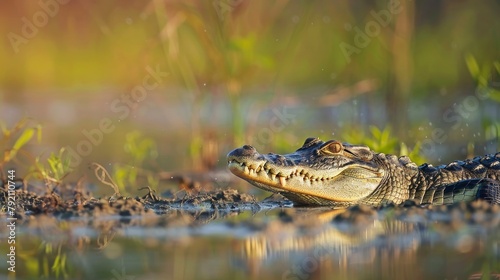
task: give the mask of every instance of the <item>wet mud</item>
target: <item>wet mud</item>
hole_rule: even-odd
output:
[[[97,218],[105,216],[112,216],[124,218],[128,217],[164,215],[172,211],[191,213],[198,216],[200,220],[204,217],[220,217],[230,214],[236,214],[246,211],[254,213],[271,209],[293,209],[293,212],[283,212],[279,215],[279,219],[285,222],[296,223],[302,216],[297,213],[310,213],[307,215],[319,215],[326,212],[334,212],[331,218],[331,222],[362,226],[378,219],[393,219],[414,222],[423,222],[436,221],[445,222],[455,227],[465,224],[474,224],[486,227],[500,227],[500,205],[480,200],[468,203],[461,203],[450,205],[417,205],[414,201],[409,200],[400,205],[391,204],[378,207],[363,205],[354,206],[344,209],[333,209],[329,207],[294,207],[292,202],[279,195],[274,195],[259,202],[254,196],[229,188],[193,194],[181,193],[167,197],[161,197],[157,195],[150,189],[141,197],[112,196],[101,198],[96,198],[87,193],[75,191],[72,196],[64,198],[57,193],[41,194],[20,190],[16,190],[16,200],[15,217],[21,220],[33,218],[42,215],[52,216],[60,219],[83,218]],[[0,205],[6,205],[8,195],[6,189],[0,189]]]

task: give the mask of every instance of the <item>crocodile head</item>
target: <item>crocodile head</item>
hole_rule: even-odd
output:
[[[245,145],[230,152],[227,156],[229,170],[235,175],[264,190],[281,194],[299,205],[321,205],[344,206],[352,205],[373,193],[384,177],[384,171],[374,159],[374,154],[367,146],[352,145],[332,140],[324,142],[317,138],[308,138],[300,148],[293,153],[284,155],[272,154],[259,154],[253,146]]]

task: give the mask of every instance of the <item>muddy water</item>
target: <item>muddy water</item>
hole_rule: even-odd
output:
[[[129,217],[109,216],[63,220],[43,215],[19,221],[16,231],[16,279],[60,278],[75,279],[371,279],[498,279],[500,275],[500,208],[481,205],[459,206],[450,208],[390,207],[376,210],[357,206],[346,211],[318,208],[293,208],[289,205],[245,204],[231,210],[193,209],[167,209],[160,215],[155,214]],[[5,255],[2,253],[0,265],[2,280],[8,276]],[[1,240],[7,240],[8,229],[0,227]],[[7,245],[4,241],[0,246],[2,252],[7,252]]]

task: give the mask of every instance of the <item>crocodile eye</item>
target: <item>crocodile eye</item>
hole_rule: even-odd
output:
[[[343,146],[340,142],[333,140],[326,142],[320,150],[326,154],[337,154],[343,151]]]

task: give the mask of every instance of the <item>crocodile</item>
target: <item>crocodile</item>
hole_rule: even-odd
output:
[[[461,161],[455,161],[445,165],[435,166],[425,163],[419,167],[407,157],[374,152],[367,146],[342,143],[336,140],[323,141],[318,138],[306,138],[303,145],[293,153],[282,155],[272,153],[260,154],[253,146],[245,145],[228,153],[227,158],[229,170],[235,175],[264,190],[282,195],[297,205],[314,206],[331,206],[339,208],[362,204],[377,206],[391,204],[400,204],[408,200],[412,200],[419,204],[441,205],[480,199],[496,204],[500,204],[500,152]]]

